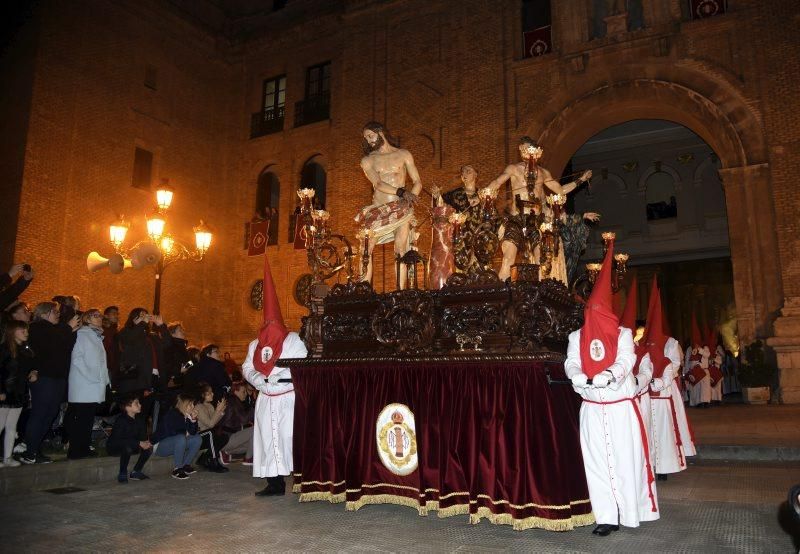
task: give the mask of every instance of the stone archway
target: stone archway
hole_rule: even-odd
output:
[[[560,174],[575,151],[593,135],[611,126],[636,119],[663,119],[685,126],[705,140],[719,156],[722,167],[721,173],[727,202],[737,315],[740,339],[746,343],[758,337],[772,336],[772,324],[783,299],[773,200],[768,164],[764,163],[766,150],[757,120],[746,105],[737,98],[713,101],[699,92],[677,83],[655,79],[631,79],[598,86],[558,108],[551,105],[553,116],[527,129],[529,135],[539,137],[539,143],[545,147],[544,165],[555,175]]]

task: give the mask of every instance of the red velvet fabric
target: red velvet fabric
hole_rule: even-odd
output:
[[[338,365],[291,367],[296,396],[294,432],[295,483],[301,483],[301,493],[346,494],[347,505],[365,503],[364,496],[385,494],[412,500],[423,508],[463,506],[461,513],[477,514],[482,506],[494,514],[507,514],[517,521],[532,518],[566,521],[591,512],[579,441],[578,418],[580,400],[569,385],[548,384],[545,371],[548,366],[554,379],[565,379],[562,364],[535,362],[446,362],[426,362],[342,363]],[[376,444],[376,420],[382,409],[393,402],[407,405],[415,416],[419,468],[407,476],[396,475],[381,464]],[[549,526],[534,522],[528,526]]]

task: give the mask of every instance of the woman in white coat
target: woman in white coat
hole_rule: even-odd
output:
[[[98,404],[105,401],[106,391],[109,380],[105,349],[102,340],[102,314],[97,308],[85,311],[82,317],[83,326],[78,330],[75,344],[72,351],[68,385],[68,407],[65,417],[65,425],[69,441],[68,459],[77,459],[92,456],[91,446],[91,433]]]

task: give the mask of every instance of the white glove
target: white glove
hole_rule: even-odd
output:
[[[585,373],[579,373],[572,376],[571,379],[573,386],[577,388],[584,388],[588,387],[588,382],[587,384],[588,378]]]
[[[597,375],[592,379],[592,383],[594,387],[599,388],[604,388],[608,386],[610,382],[610,377],[608,371],[603,371]]]
[[[271,375],[266,378],[267,383],[273,385],[278,385],[279,383],[279,378],[281,378],[277,375]]]
[[[665,385],[664,381],[660,378],[654,378],[651,385],[652,390],[657,391],[663,391],[665,387]]]

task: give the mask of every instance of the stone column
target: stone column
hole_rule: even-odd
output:
[[[800,297],[786,297],[780,316],[774,323],[775,336],[768,339],[766,343],[776,351],[779,373],[779,396],[780,402],[790,404],[800,404]]]
[[[764,338],[772,335],[771,322],[780,306],[782,299],[780,260],[778,254],[772,191],[767,164],[721,169],[720,174],[725,192],[736,304],[739,339],[743,346],[758,338]]]

